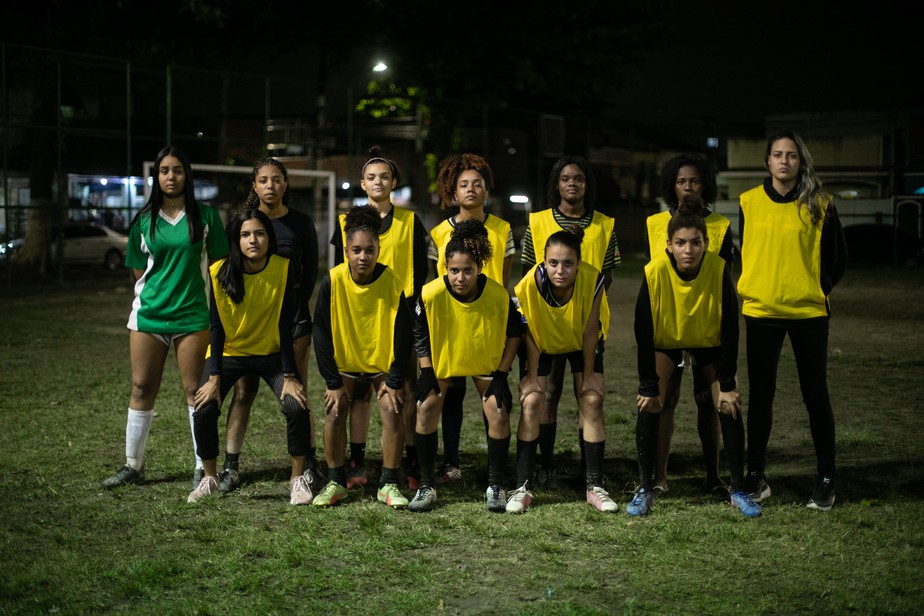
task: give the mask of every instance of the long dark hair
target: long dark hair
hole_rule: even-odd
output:
[[[764,164],[769,170],[769,158],[772,151],[772,147],[775,142],[782,139],[792,140],[796,145],[800,160],[799,176],[795,201],[800,207],[804,207],[809,214],[813,223],[817,224],[821,219],[826,208],[834,198],[824,190],[822,182],[817,174],[812,156],[800,136],[790,131],[781,131],[769,136],[765,152]]]
[[[546,202],[548,208],[557,207],[561,202],[561,196],[558,185],[561,174],[565,167],[569,165],[574,165],[580,168],[585,178],[584,206],[586,210],[593,210],[595,206],[596,194],[596,183],[591,165],[585,158],[578,156],[565,156],[556,161],[549,175],[547,186]]]
[[[277,252],[277,242],[273,225],[268,216],[257,208],[247,208],[238,212],[227,227],[229,254],[219,269],[217,279],[219,285],[233,302],[237,304],[241,303],[245,294],[243,262],[244,258],[240,248],[240,234],[243,223],[254,218],[260,221],[266,231],[268,239],[268,246],[267,257]]]
[[[159,169],[164,158],[172,156],[178,159],[183,166],[185,179],[184,194],[184,204],[190,244],[194,245],[203,240],[203,225],[199,207],[195,199],[194,184],[190,160],[184,151],[176,146],[167,146],[160,151],[155,159],[154,170],[155,175],[149,199],[133,220],[132,224],[138,221],[143,214],[150,211],[149,235],[154,240],[156,224],[164,201],[164,195],[160,187],[159,178]]]

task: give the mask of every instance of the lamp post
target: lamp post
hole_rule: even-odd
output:
[[[348,107],[347,124],[348,158],[348,168],[346,176],[349,180],[353,172],[354,140],[354,117],[353,88],[351,79],[347,89],[347,103]],[[370,69],[375,73],[380,73],[385,71],[389,68],[384,62],[379,61]]]

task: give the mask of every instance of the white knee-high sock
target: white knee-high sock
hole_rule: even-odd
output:
[[[190,429],[191,433],[194,457],[195,457],[195,468],[198,469],[204,468],[202,460],[197,453],[197,446],[194,425],[194,420],[195,406],[188,406],[188,410]]]
[[[137,470],[141,470],[143,466],[145,448],[153,418],[153,410],[139,410],[128,408],[126,428],[126,456],[127,464]]]

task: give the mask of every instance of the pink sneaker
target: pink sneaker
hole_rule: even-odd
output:
[[[506,507],[506,512],[517,514],[523,513],[528,510],[533,498],[532,492],[528,490],[526,485],[525,485],[510,493]]]
[[[618,505],[612,500],[607,492],[601,486],[595,486],[586,492],[586,502],[601,512],[616,512],[618,509]]]
[[[355,462],[351,461],[350,466],[347,472],[347,478],[346,487],[349,489],[359,486],[365,486],[367,483],[367,477],[365,476],[364,467],[355,465]]]
[[[301,475],[290,480],[290,505],[310,505],[314,498],[314,495],[305,475]]]
[[[207,497],[216,496],[220,493],[218,481],[215,476],[205,476],[200,482],[198,486],[188,495],[187,502],[190,503],[196,503],[201,499]]]

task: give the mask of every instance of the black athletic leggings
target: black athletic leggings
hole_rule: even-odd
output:
[[[282,363],[279,353],[265,356],[222,356],[220,384],[220,397],[222,401],[240,378],[248,374],[255,374],[270,386],[277,398],[281,395],[284,382]],[[220,404],[212,399],[194,413],[194,428],[197,446],[197,454],[204,460],[216,459],[219,453],[218,420],[220,413]],[[289,455],[295,457],[309,454],[310,432],[310,423],[308,410],[304,409],[289,395],[281,403],[283,413],[286,418],[288,451]],[[209,380],[209,363],[207,360],[200,386]]]
[[[766,452],[772,425],[773,405],[779,359],[784,339],[788,333],[794,353],[802,395],[808,414],[817,460],[817,472],[821,475],[835,476],[835,423],[828,390],[826,372],[829,323],[829,317],[794,320],[745,318],[747,337],[746,341],[749,388],[747,416],[748,448],[748,468],[750,472],[764,473],[766,462]]]

